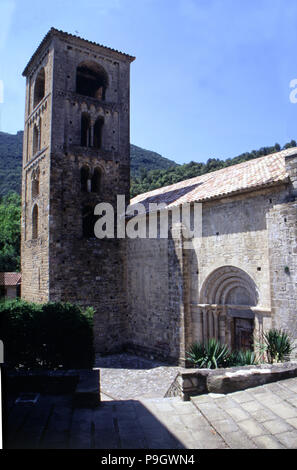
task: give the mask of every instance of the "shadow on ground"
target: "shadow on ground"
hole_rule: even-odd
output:
[[[183,445],[141,402],[133,400],[103,402],[98,408],[73,408],[72,395],[39,395],[35,404],[29,403],[15,403],[19,395],[15,395],[8,397],[4,412],[3,449],[184,449]]]

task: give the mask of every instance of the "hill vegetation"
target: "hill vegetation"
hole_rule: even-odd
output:
[[[22,157],[23,135],[23,131],[19,131],[16,135],[0,132],[0,197],[11,191],[16,192],[20,194],[21,190],[21,173]],[[140,177],[144,171],[145,172],[157,169],[166,169],[178,166],[175,162],[163,157],[157,153],[139,147],[131,144],[130,148],[131,164],[131,178]]]
[[[23,136],[23,132],[19,131],[16,135],[0,132],[0,197],[12,191],[16,192],[20,194],[21,190],[21,178],[22,158]]]
[[[179,165],[173,161],[163,157],[159,154],[131,144],[130,148],[131,164],[131,197],[155,189],[172,184],[232,165],[280,151],[280,150],[297,146],[296,141],[293,140],[282,147],[277,142],[274,146],[268,147],[263,147],[258,150],[254,150],[250,152],[246,152],[238,156],[224,160],[217,158],[209,158],[206,163],[194,162]],[[0,197],[5,195],[12,191],[16,192],[20,195],[21,187],[21,169],[22,155],[23,131],[19,131],[16,135],[0,132]]]
[[[0,132],[0,271],[18,271],[20,267],[20,223],[21,203],[20,199],[22,147],[23,133],[21,131],[14,135]],[[131,145],[131,196],[152,190],[223,168],[232,165],[280,151],[280,150],[296,146],[297,141],[293,140],[281,147],[278,143],[271,147],[263,147],[257,151],[247,152],[236,157],[223,160],[216,158],[211,158],[205,163],[192,162],[182,165],[178,165],[156,153]]]

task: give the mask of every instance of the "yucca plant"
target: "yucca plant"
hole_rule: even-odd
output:
[[[196,368],[210,368],[214,369],[226,366],[227,362],[230,352],[228,346],[220,343],[219,341],[214,338],[210,338],[205,344],[201,343],[193,343],[190,349],[187,353],[187,357],[190,362],[194,363]]]
[[[238,350],[240,351],[235,351],[231,353],[228,359],[228,366],[231,367],[250,365],[254,365],[257,364],[256,354],[253,351],[249,350]]]
[[[271,329],[264,334],[264,340],[266,347],[267,356],[270,363],[277,362],[282,362],[288,359],[293,349],[293,346],[291,340],[286,332],[282,330]]]

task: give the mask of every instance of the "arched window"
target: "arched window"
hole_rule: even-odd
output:
[[[101,183],[101,172],[100,168],[95,168],[92,178],[91,183],[91,191],[97,193],[101,192],[100,191]]]
[[[88,166],[87,167],[86,165],[82,167],[80,171],[80,175],[81,191],[84,192],[88,192],[88,181],[90,177],[90,172]]]
[[[81,146],[85,147],[89,147],[90,145],[91,134],[90,129],[90,117],[87,113],[83,113],[81,117]]]
[[[105,95],[108,84],[108,77],[106,72],[103,67],[95,62],[89,61],[81,63],[77,68],[76,81],[76,92],[82,95],[87,96],[101,100],[105,100]]]
[[[90,205],[89,206],[85,206],[82,211],[82,221],[83,237],[86,238],[95,238],[94,229],[95,224],[99,217],[94,215],[94,207]]]
[[[100,149],[102,146],[102,133],[104,122],[104,118],[102,117],[98,117],[95,123],[94,128],[94,147]]]
[[[43,67],[39,72],[35,81],[34,90],[34,94],[33,107],[35,108],[42,99],[44,98],[45,94],[45,71]]]
[[[40,149],[40,133],[39,129],[36,124],[34,124],[33,133],[33,155],[35,155]]]
[[[32,199],[36,198],[39,194],[39,178],[38,173],[34,171],[34,172],[32,175],[31,191]]]
[[[32,213],[32,239],[36,239],[38,236],[38,208],[37,204],[35,204]]]

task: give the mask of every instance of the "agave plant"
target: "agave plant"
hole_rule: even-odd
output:
[[[253,351],[249,350],[238,350],[240,351],[235,351],[230,354],[228,361],[228,365],[234,367],[238,366],[253,365],[257,364],[256,354]]]
[[[188,352],[187,353],[187,357],[188,361],[193,363],[197,368],[200,368],[202,362],[205,355],[204,351],[204,344],[202,343],[197,342],[192,344]]]
[[[271,329],[264,334],[264,338],[268,359],[272,364],[274,361],[278,362],[282,362],[286,360],[289,356],[293,350],[293,346],[291,341],[288,335],[285,331],[275,329]]]
[[[194,363],[196,367],[201,368],[215,368],[226,366],[228,358],[230,354],[229,349],[227,345],[222,344],[214,338],[210,338],[205,344],[201,343],[196,343],[192,344],[191,348],[187,353],[187,357],[189,361]]]

